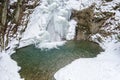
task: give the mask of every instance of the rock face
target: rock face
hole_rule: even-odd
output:
[[[95,4],[91,5],[91,6],[87,8],[82,10],[83,11],[79,11],[73,10],[73,12],[71,18],[75,19],[77,22],[76,31],[76,35],[75,39],[78,40],[88,40],[91,35],[94,34],[98,33],[100,28],[103,26],[104,22],[112,16],[115,14],[111,12],[106,12],[96,13],[94,12],[95,8]],[[103,17],[95,17],[96,15],[101,16]]]

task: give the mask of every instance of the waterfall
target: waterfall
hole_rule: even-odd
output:
[[[70,28],[74,30],[72,30],[68,29],[71,27],[70,23],[69,19],[70,20],[71,13],[71,9],[72,8],[68,7],[67,1],[69,0],[42,0],[41,4],[35,8],[33,12],[30,16],[30,19],[26,30],[23,35],[20,43],[20,47],[31,44],[35,43],[36,44],[41,43],[45,42],[43,43],[49,42],[49,43],[53,42],[57,42],[65,40],[69,37],[68,35],[70,35],[71,38],[68,39],[72,39],[74,38],[75,28]],[[74,26],[76,25],[72,26],[72,27],[76,27]],[[69,34],[71,34],[72,32],[72,35]]]
[[[41,3],[36,7],[31,15],[30,15],[28,24],[26,29],[23,35],[22,34],[22,38],[20,42],[20,46],[18,47],[28,46],[26,45],[34,44],[39,45],[37,44],[48,43],[53,43],[57,44],[54,42],[59,42],[65,40],[70,40],[74,39],[75,33],[75,27],[77,22],[74,20],[70,20],[71,13],[72,9],[79,10],[90,6],[93,2],[93,0],[90,0],[89,3],[86,3],[87,0],[81,2],[80,0],[41,0]]]
[[[49,12],[48,15],[48,19],[46,27],[46,31],[50,34],[50,40],[51,42],[56,41],[61,41],[62,39],[66,39],[67,30],[69,27],[68,19],[70,18],[70,12],[71,14],[70,10],[68,10],[62,7],[64,6],[60,4],[63,3],[61,4],[65,4],[63,2],[59,2],[55,0],[50,0],[52,1],[46,1],[51,4],[48,5]]]

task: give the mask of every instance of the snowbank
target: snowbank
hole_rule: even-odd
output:
[[[21,79],[21,78],[18,72],[19,72],[20,68],[21,67],[18,67],[16,62],[10,58],[10,54],[9,56],[8,54],[3,52],[4,53],[0,53],[0,80],[23,80],[25,79]]]
[[[54,76],[56,80],[119,80],[120,78],[120,42],[118,42],[115,40],[109,41],[109,40],[104,43],[104,45],[105,51],[100,53],[97,57],[93,58],[81,58],[74,61],[70,64],[61,69],[57,72],[56,72]]]

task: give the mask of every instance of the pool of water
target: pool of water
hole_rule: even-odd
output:
[[[86,41],[71,41],[67,42],[64,46],[59,47],[59,49],[43,50],[35,48],[35,46],[33,45],[28,46],[23,48],[17,49],[15,54],[12,55],[12,57],[16,62],[17,60],[18,65],[21,66],[22,70],[21,68],[20,75],[24,78],[26,79],[24,80],[54,80],[54,77],[53,77],[55,73],[56,72],[61,68],[70,63],[74,60],[80,58],[85,58],[94,57],[98,54],[99,54],[100,50],[101,52],[102,50],[99,46],[98,44],[92,42]]]

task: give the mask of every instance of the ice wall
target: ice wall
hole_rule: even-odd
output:
[[[70,17],[71,13],[71,10],[65,6],[68,6],[64,3],[67,1],[60,0],[62,1],[58,0],[43,0],[40,5],[35,8],[33,12],[30,16],[30,20],[28,24],[28,26],[21,40],[20,46],[22,47],[23,46],[26,44],[27,45],[34,43],[49,42],[61,41],[66,39],[66,35],[68,34],[69,22]]]

